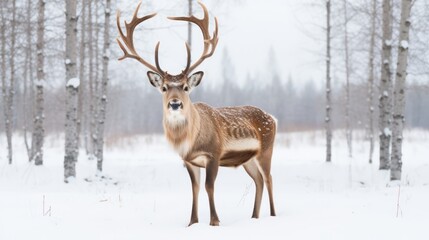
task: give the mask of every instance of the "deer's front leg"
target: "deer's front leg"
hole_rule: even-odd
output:
[[[191,180],[192,185],[193,201],[192,207],[191,218],[188,226],[190,226],[195,223],[198,223],[198,199],[200,184],[200,168],[192,165],[188,163],[185,163],[187,169]]]
[[[216,160],[212,159],[208,159],[206,166],[206,180],[205,185],[209,200],[210,210],[210,225],[213,226],[219,226],[219,219],[215,208],[214,197],[214,186],[215,180],[217,176],[219,166]]]

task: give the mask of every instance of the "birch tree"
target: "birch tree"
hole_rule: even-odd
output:
[[[92,150],[91,148],[90,158],[91,160],[96,159],[97,145],[98,127],[99,103],[100,96],[100,92],[99,85],[100,87],[99,67],[100,63],[99,62],[100,58],[99,41],[100,26],[99,25],[99,1],[95,1],[94,15],[95,19],[94,24],[95,28],[94,37],[93,39],[95,43],[93,47],[95,52],[94,78],[93,85],[93,93],[91,99],[92,110],[92,114],[90,114],[91,124],[91,131],[90,135]]]
[[[347,0],[343,0],[344,25],[344,36],[345,64],[345,68],[346,90],[345,112],[346,132],[346,138],[348,150],[348,153],[349,157],[352,157],[352,132],[350,124],[350,72],[351,74],[350,63],[349,44],[348,25],[347,2]]]
[[[12,17],[11,21],[7,22],[5,15],[7,10],[8,4],[3,2],[1,6],[1,10],[2,26],[1,32],[2,64],[2,86],[4,118],[7,144],[7,149],[8,153],[7,155],[8,163],[12,165],[12,157],[13,153],[12,146],[12,133],[14,121],[13,122],[14,108],[15,86],[15,71],[16,29],[17,22],[16,19],[16,0],[12,0],[12,7],[11,11]],[[9,49],[9,53],[6,57],[6,41],[10,42]],[[6,34],[7,34],[6,30],[10,28],[9,38]],[[6,64],[7,60],[9,60],[9,69],[7,69]],[[9,70],[9,76],[7,76],[7,70]],[[9,77],[9,82],[6,81],[7,77]]]
[[[374,56],[375,45],[376,29],[377,5],[377,0],[372,0],[371,3],[372,7],[371,12],[371,18],[370,41],[369,50],[368,73],[368,96],[367,94],[368,108],[368,137],[370,145],[369,156],[369,163],[372,163],[372,160],[374,148],[374,82],[375,74],[374,69],[375,65],[374,62],[375,54]]]
[[[76,0],[66,0],[66,22],[65,57],[66,79],[66,108],[65,131],[65,147],[64,170],[64,180],[67,184],[70,180],[76,176],[75,165],[78,154],[78,143],[77,128],[78,124],[77,119],[77,109],[78,91],[80,82],[77,76],[77,68],[76,68],[77,52],[76,44],[77,34]]]
[[[332,152],[331,153],[332,137],[332,130],[331,113],[332,109],[331,94],[331,77],[330,73],[331,53],[331,33],[330,35],[331,29],[330,21],[331,15],[331,0],[326,0],[326,38],[326,115],[325,119],[326,139],[326,162],[331,162],[331,158]]]
[[[46,4],[45,0],[38,0],[38,9],[37,32],[37,42],[36,46],[37,52],[37,80],[35,84],[36,88],[36,96],[34,108],[34,118],[33,116],[34,128],[32,138],[32,157],[35,161],[35,165],[43,165],[43,154],[44,132],[44,128],[43,124],[44,120],[44,84],[45,80],[44,65],[44,33],[45,29],[44,24],[45,18],[44,20],[45,4]]]
[[[382,56],[381,63],[382,63],[380,83],[379,110],[379,131],[380,129],[379,140],[380,154],[379,159],[380,161],[379,170],[388,170],[390,167],[390,154],[391,122],[391,111],[392,105],[391,101],[392,85],[391,73],[392,51],[392,24],[391,13],[392,11],[391,0],[383,0],[382,6],[383,10],[382,31]]]
[[[8,101],[8,96],[6,78],[7,77],[6,73],[7,69],[6,64],[6,27],[7,25],[5,17],[5,11],[4,7],[5,3],[4,2],[0,2],[1,26],[0,32],[1,42],[1,77],[2,87],[3,109],[4,119],[5,125],[5,129],[7,130],[8,129],[9,119],[8,109],[6,104]],[[8,135],[6,130],[6,136],[8,145],[7,148],[9,157],[10,155],[11,157],[11,145],[9,145],[9,139]]]
[[[187,42],[191,50],[192,44],[192,23],[190,22],[188,22],[187,31],[188,29],[188,38]],[[188,0],[188,14],[190,17],[193,13],[193,3],[192,5],[193,0]]]
[[[97,161],[97,170],[101,172],[102,171],[104,143],[104,129],[106,117],[107,97],[107,90],[109,77],[108,76],[108,70],[110,55],[110,24],[111,4],[111,0],[106,0],[105,3],[104,19],[103,56],[102,75],[102,79],[100,87],[99,100],[97,128],[96,132],[97,134],[96,139],[96,151],[95,153]]]
[[[390,180],[401,180],[402,164],[402,151],[403,131],[405,119],[404,115],[405,105],[405,94],[406,88],[405,83],[407,75],[408,54],[409,42],[409,32],[411,23],[410,16],[412,0],[402,0],[401,10],[400,28],[398,50],[398,57],[394,90],[394,98],[392,140],[391,176],[390,174]]]
[[[26,13],[26,23],[25,27],[26,37],[26,45],[25,52],[23,78],[23,101],[22,105],[23,115],[23,131],[24,143],[26,148],[29,161],[33,160],[32,158],[31,147],[29,143],[27,135],[28,127],[28,120],[27,113],[29,109],[27,103],[29,101],[28,96],[28,90],[30,89],[31,94],[30,99],[33,100],[33,83],[32,85],[33,77],[33,33],[32,26],[33,28],[32,20],[33,12],[32,0],[27,0]],[[31,83],[29,88],[28,83]]]
[[[94,110],[94,100],[93,102],[94,94],[94,75],[95,70],[94,65],[94,46],[93,15],[93,1],[89,0],[88,5],[88,43],[89,71],[88,88],[89,86],[88,98],[89,108],[89,112],[87,112],[85,117],[88,124],[88,126],[85,136],[86,134],[86,150],[91,160],[92,159],[93,151],[93,138],[94,126],[93,117],[95,113]]]
[[[78,101],[78,139],[80,144],[80,139],[83,122],[84,104],[83,104],[85,96],[86,76],[85,77],[86,63],[85,65],[86,57],[86,50],[87,46],[86,39],[86,25],[88,24],[86,19],[87,7],[87,1],[82,1],[81,6],[81,12],[80,23],[81,21],[80,35],[79,62],[79,78],[81,83],[80,85]]]

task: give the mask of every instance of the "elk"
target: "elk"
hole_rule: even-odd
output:
[[[126,34],[122,31],[120,24],[120,12],[117,13],[117,24],[119,35],[117,41],[124,54],[119,60],[131,57],[150,69],[147,73],[150,83],[161,92],[163,101],[163,126],[165,135],[168,141],[183,160],[191,180],[193,197],[191,216],[189,226],[198,222],[198,197],[200,185],[200,169],[204,167],[206,172],[205,187],[208,195],[210,211],[210,225],[219,226],[219,219],[215,208],[214,193],[214,185],[219,167],[236,167],[243,166],[255,183],[256,191],[252,218],[258,218],[263,193],[264,181],[268,190],[271,216],[275,216],[272,178],[270,173],[273,148],[276,131],[276,122],[274,117],[255,107],[247,106],[214,108],[204,103],[192,103],[189,95],[192,90],[200,84],[204,73],[200,71],[191,74],[203,61],[213,55],[218,42],[218,23],[215,17],[215,29],[212,37],[209,32],[209,20],[207,7],[199,1],[205,15],[201,19],[194,16],[184,17],[169,17],[169,19],[194,23],[200,28],[204,41],[203,52],[198,60],[191,65],[190,48],[186,43],[187,57],[186,67],[179,75],[172,75],[161,69],[158,57],[159,41],[155,49],[155,66],[140,57],[136,51],[133,40],[133,34],[137,25],[155,16],[156,13],[141,17],[137,16],[141,3],[141,1],[134,12],[132,19],[129,23],[125,22]]]

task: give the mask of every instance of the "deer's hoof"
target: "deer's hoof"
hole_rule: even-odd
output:
[[[210,223],[211,226],[219,226],[219,222],[220,224],[219,220],[211,220]]]
[[[196,223],[198,223],[198,219],[191,219],[191,220],[188,225],[188,227]]]

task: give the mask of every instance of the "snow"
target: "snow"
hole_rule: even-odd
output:
[[[67,65],[71,64],[71,60],[70,59],[66,59],[65,62],[66,66]]]
[[[110,58],[111,54],[110,50],[106,50],[103,55],[103,57],[108,58]]]
[[[69,79],[69,80],[66,85],[66,87],[70,87],[70,86],[74,88],[78,88],[80,84],[80,79],[78,78],[73,78]]]
[[[251,219],[255,189],[252,181],[242,168],[220,168],[216,183],[215,197],[217,210],[221,223],[221,227],[210,227],[208,202],[203,183],[201,187],[199,202],[199,223],[186,228],[190,216],[192,196],[189,177],[180,159],[169,147],[163,136],[136,136],[120,139],[107,139],[106,146],[104,172],[96,175],[96,161],[88,161],[83,150],[77,163],[77,176],[69,185],[63,182],[62,160],[64,152],[62,135],[50,135],[45,142],[45,166],[37,167],[28,163],[22,137],[17,135],[14,139],[15,161],[11,166],[7,164],[6,151],[0,151],[0,239],[177,239],[359,239],[425,239],[429,209],[429,164],[427,143],[429,139],[429,132],[413,131],[405,133],[403,153],[403,182],[389,183],[389,172],[378,170],[378,164],[367,164],[368,147],[364,132],[355,132],[354,157],[349,159],[345,140],[340,133],[334,135],[332,163],[325,163],[325,136],[323,132],[302,132],[278,135],[272,163],[272,172],[277,217],[270,217],[267,193],[264,189],[260,219]],[[0,134],[0,149],[6,149],[5,136]],[[374,161],[379,156],[374,153]],[[206,179],[202,172],[201,180]]]
[[[384,128],[383,132],[385,136],[391,136],[392,134],[391,130],[388,128]]]
[[[383,95],[384,97],[388,97],[389,95],[387,91],[383,91]]]
[[[401,48],[406,49],[408,49],[409,45],[408,41],[404,40],[403,39],[400,43]]]
[[[392,39],[388,40],[385,40],[385,45],[388,46],[392,46],[393,41],[392,40]]]
[[[45,80],[44,79],[38,80],[36,79],[34,82],[36,87],[44,87],[45,83]]]

